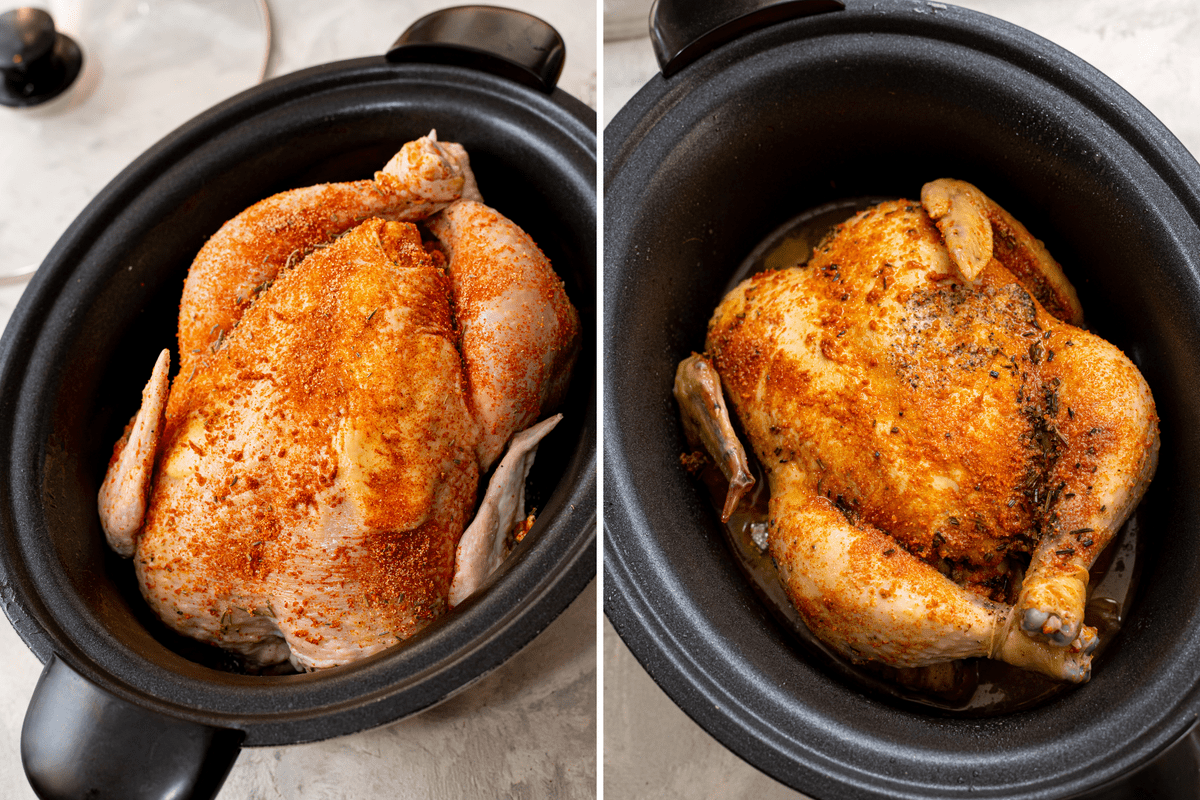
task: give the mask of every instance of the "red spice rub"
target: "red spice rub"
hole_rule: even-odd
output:
[[[385,646],[412,633],[442,611],[453,568],[454,549],[474,502],[479,472],[473,450],[476,432],[465,405],[463,372],[451,312],[449,279],[423,246],[415,226],[374,219],[326,247],[314,251],[301,268],[285,272],[248,307],[236,328],[176,379],[169,402],[159,472],[136,562],[148,599],[160,614],[194,618],[191,634],[213,639],[230,602],[255,608],[261,602],[298,647],[323,645],[331,630],[360,647]]]

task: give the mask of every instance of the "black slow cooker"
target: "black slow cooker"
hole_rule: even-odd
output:
[[[271,80],[212,108],[163,139],[116,177],[63,234],[32,280],[0,341],[0,581],[4,607],[17,632],[46,666],[26,717],[21,750],[30,781],[43,797],[207,797],[216,793],[240,747],[311,741],[356,731],[401,718],[439,702],[495,668],[545,628],[595,575],[595,348],[585,342],[564,409],[562,428],[539,454],[528,488],[538,521],[486,589],[406,644],[349,666],[301,675],[253,676],[225,670],[218,656],[170,634],[141,602],[130,565],[107,550],[96,515],[95,498],[111,447],[135,409],[155,351],[174,344],[179,295],[192,256],[222,223],[259,199],[288,188],[371,176],[403,143],[436,129],[441,139],[465,145],[488,203],[524,227],[548,254],[589,332],[595,321],[596,166],[595,112],[555,87],[565,54],[562,40],[550,26],[524,13],[484,7],[465,7],[436,13],[415,22],[386,55],[334,63]]]
[[[605,607],[609,619],[647,671],[684,711],[736,754],[781,781],[816,798],[1031,798],[1197,795],[1196,741],[1189,735],[1200,712],[1200,546],[1200,391],[1200,166],[1156,118],[1113,82],[1070,53],[1018,27],[944,3],[924,0],[694,3],[659,0],[652,15],[652,38],[662,70],[617,114],[604,133],[604,365]],[[766,608],[737,564],[706,493],[679,465],[686,446],[671,392],[676,364],[704,342],[707,321],[739,264],[775,229],[809,209],[862,197],[917,197],[924,181],[955,177],[978,185],[1043,239],[1077,288],[1090,325],[1135,360],[1156,395],[1163,444],[1158,472],[1139,511],[1146,530],[1141,585],[1115,642],[1095,665],[1092,680],[1039,707],[983,718],[949,715],[866,693],[811,651]]]

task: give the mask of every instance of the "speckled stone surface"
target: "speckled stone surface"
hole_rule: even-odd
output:
[[[1200,5],[1192,0],[1146,0],[1136,3],[1113,0],[963,0],[955,4],[1018,24],[1083,58],[1118,83],[1152,111],[1194,155],[1200,155]],[[719,800],[779,800],[806,797],[747,765],[690,720],[650,679],[607,621],[604,626],[604,797],[608,799],[682,800],[699,796]],[[603,118],[605,125],[658,69],[647,37],[604,42],[604,73]],[[631,6],[638,0],[611,0],[614,8]]]
[[[555,622],[506,664],[445,703],[412,718],[385,727],[332,740],[289,747],[245,750],[237,761],[219,797],[223,800],[374,800],[401,798],[588,798],[596,796],[597,595],[595,581]],[[6,210],[0,217],[0,276],[37,263],[93,195],[144,149],[205,108],[254,83],[266,57],[265,39],[251,26],[223,44],[228,70],[198,74],[170,73],[170,92],[145,102],[124,95],[122,86],[104,84],[122,71],[117,66],[86,77],[85,92],[28,114],[0,108],[0,179]],[[419,16],[454,3],[429,0],[269,0],[272,48],[265,72],[268,78],[318,64],[381,53]],[[0,799],[34,799],[19,760],[21,720],[42,666],[0,614]],[[553,24],[567,43],[567,62],[559,86],[592,106],[597,106],[597,8],[595,0],[506,0],[502,5],[528,11]],[[87,124],[96,97],[125,105],[121,121],[110,127]],[[214,14],[222,9],[252,21],[256,0],[196,0],[202,11]],[[159,5],[187,5],[186,0],[111,0],[106,9],[124,8],[131,14],[155,12]],[[79,2],[47,3],[63,30],[83,36],[71,21],[85,7]],[[24,286],[0,286],[0,326],[7,322]],[[13,194],[12,186],[29,187],[40,194],[38,214]],[[155,69],[153,61],[123,66]],[[28,145],[19,152],[10,145],[19,141]],[[169,58],[157,68],[171,70]]]

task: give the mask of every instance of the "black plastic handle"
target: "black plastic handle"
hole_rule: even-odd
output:
[[[84,679],[58,658],[51,658],[39,679],[24,720],[21,739],[21,756],[29,782],[41,800],[168,800],[208,800],[215,797],[239,753],[243,732],[211,727],[169,717],[122,700]]]
[[[438,63],[465,66],[502,76],[548,93],[555,88],[565,62],[565,42],[554,28],[539,18],[516,10],[484,6],[462,6],[435,11],[417,20],[393,44],[386,56],[389,61]]]
[[[652,45],[664,77],[669,77],[701,56],[721,45],[753,30],[790,19],[844,9],[845,3],[840,0],[655,0],[650,16],[650,32]]]

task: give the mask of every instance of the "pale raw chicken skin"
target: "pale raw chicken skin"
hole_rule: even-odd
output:
[[[564,385],[579,347],[579,321],[548,261],[527,236],[514,254],[509,232],[503,238],[442,232],[442,247],[424,243],[416,225],[375,217],[333,234],[303,222],[321,217],[306,204],[313,196],[346,198],[361,193],[359,183],[294,191],[264,201],[235,218],[202,251],[189,275],[180,314],[181,350],[191,343],[167,399],[163,353],[128,435],[118,443],[100,498],[101,516],[110,545],[133,558],[140,586],[152,609],[176,631],[239,653],[253,667],[289,661],[300,670],[330,667],[354,661],[407,639],[449,608],[452,581],[459,603],[479,588],[504,555],[515,517],[524,520],[523,483],[538,443],[554,425],[556,417],[519,436],[518,469],[498,469],[473,527],[473,547],[455,554],[479,496],[479,481],[492,462],[481,457],[483,441],[500,437],[493,459],[512,436],[550,408],[539,384],[531,392],[527,370],[475,369],[461,330],[477,325],[496,356],[511,364],[513,351],[555,364],[534,380]],[[421,219],[466,202],[459,193],[479,196],[462,147],[430,137],[411,144],[388,167],[400,163],[386,216]],[[462,305],[455,280],[482,283],[531,282],[541,301],[527,308],[550,330],[529,338],[511,327],[497,333]],[[479,421],[475,394],[506,395],[506,382],[521,399],[512,412]],[[245,230],[289,230],[292,239],[268,246],[235,243]],[[237,261],[258,259],[263,251],[292,254],[268,273]],[[525,276],[509,276],[514,257],[533,264]],[[517,227],[489,208],[490,219],[505,230]],[[198,343],[206,324],[212,339]],[[260,282],[247,298],[247,282]]]
[[[718,388],[741,424],[770,482],[769,546],[789,598],[813,633],[852,660],[914,668],[966,657],[992,657],[1066,681],[1086,681],[1097,635],[1082,622],[1089,568],[1144,493],[1157,461],[1158,430],[1152,395],[1138,370],[1116,347],[1067,321],[1083,318],[1074,291],[1042,244],[972,185],[945,180],[926,185],[922,204],[902,200],[873,206],[838,227],[817,246],[807,265],[753,275],[722,300],[709,325],[706,354],[683,362],[677,391],[685,416],[712,417],[713,394],[697,387],[708,362],[721,378]],[[720,435],[715,455],[729,476],[737,474],[736,441]]]

